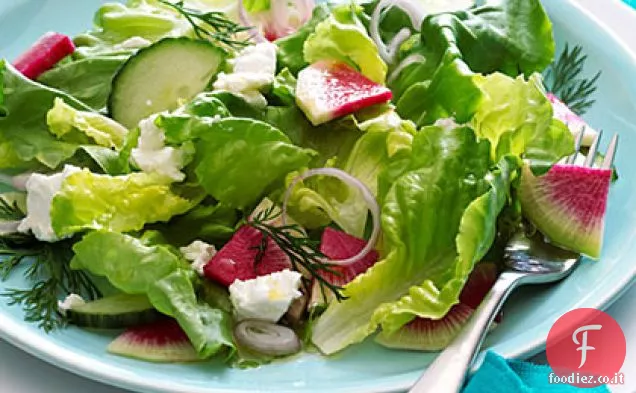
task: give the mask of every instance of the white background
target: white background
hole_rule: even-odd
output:
[[[74,393],[78,392],[103,393],[127,393],[125,391],[85,379],[57,368],[27,354],[8,344],[0,339],[0,393]],[[608,311],[619,323],[624,330],[627,341],[627,358],[623,368],[626,385],[611,387],[613,393],[636,393],[636,285],[615,304]],[[636,12],[632,12],[625,6],[608,6],[619,0],[577,0],[587,8],[628,43],[636,54]],[[540,355],[535,360],[542,361],[544,356]]]

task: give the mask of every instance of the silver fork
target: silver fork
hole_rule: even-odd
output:
[[[467,374],[482,344],[491,323],[512,291],[521,285],[553,283],[566,277],[577,267],[581,255],[546,243],[543,236],[537,233],[532,236],[527,235],[523,230],[515,234],[506,246],[504,256],[506,268],[463,329],[448,347],[437,357],[411,389],[408,393],[458,393],[462,388]],[[618,145],[618,135],[613,136],[602,165],[603,168],[611,168]],[[584,165],[588,167],[593,166],[601,137],[602,130],[592,143]],[[575,164],[583,136],[581,131],[576,141],[575,153],[564,160],[569,164]]]

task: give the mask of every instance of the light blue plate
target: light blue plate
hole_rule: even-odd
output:
[[[590,71],[603,70],[596,104],[586,117],[593,126],[621,136],[617,164],[621,178],[611,191],[606,229],[606,242],[601,261],[596,263],[587,261],[562,284],[547,288],[535,287],[516,293],[506,306],[504,321],[488,339],[488,347],[508,357],[527,357],[541,350],[553,321],[568,310],[579,307],[605,308],[622,293],[636,275],[636,154],[636,58],[596,20],[569,0],[544,1],[555,25],[555,32],[559,43],[569,42],[583,45],[590,58],[588,65]],[[133,390],[152,392],[263,392],[366,393],[404,390],[415,381],[422,369],[433,357],[429,354],[387,350],[369,342],[349,349],[330,359],[314,355],[304,355],[285,362],[250,370],[228,369],[219,364],[179,365],[160,365],[111,356],[104,351],[112,336],[73,328],[47,335],[24,321],[21,310],[0,302],[0,336],[28,352],[61,367],[86,377]],[[0,57],[13,58],[46,31],[55,30],[70,34],[89,28],[92,14],[101,2],[96,0],[1,0],[0,5]],[[0,284],[0,293],[6,288],[27,286],[19,277]],[[613,2],[607,2],[607,7],[618,6]]]

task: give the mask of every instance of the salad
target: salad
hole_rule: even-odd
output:
[[[23,308],[26,320],[49,332],[69,324],[92,329],[117,329],[123,331],[107,348],[114,354],[161,362],[199,361],[219,357],[236,366],[254,366],[308,349],[331,355],[372,336],[377,343],[392,348],[436,351],[447,346],[499,276],[504,244],[521,227],[533,226],[561,246],[598,259],[603,236],[603,218],[612,172],[593,168],[575,178],[564,174],[562,160],[593,141],[597,132],[579,117],[591,106],[599,75],[586,79],[582,48],[568,46],[556,57],[551,23],[539,0],[499,0],[480,5],[469,0],[439,1],[384,0],[355,3],[314,4],[311,0],[291,2],[276,0],[134,0],[101,5],[91,30],[73,37],[48,32],[19,58],[0,61],[0,179],[6,185],[0,199],[0,276],[25,275],[33,286],[4,290],[2,300]],[[588,182],[595,185],[585,204],[567,208],[577,187]]]

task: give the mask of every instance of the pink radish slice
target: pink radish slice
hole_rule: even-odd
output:
[[[296,101],[312,124],[317,125],[355,112],[366,107],[387,102],[392,99],[392,93],[388,88],[372,81],[350,66],[341,62],[331,61],[320,61],[309,66],[299,73],[296,91]]]
[[[59,33],[49,32],[42,36],[31,48],[16,59],[14,63],[15,68],[28,78],[34,80],[47,71],[51,69],[59,62],[67,56],[74,53],[75,47],[71,39],[67,36]]]
[[[231,285],[235,280],[247,280],[287,269],[291,269],[292,265],[288,256],[272,239],[268,238],[266,249],[259,263],[255,264],[256,257],[259,252],[258,248],[261,243],[262,235],[260,231],[248,225],[244,225],[236,232],[232,238],[204,267],[204,276],[221,284],[227,286]]]

